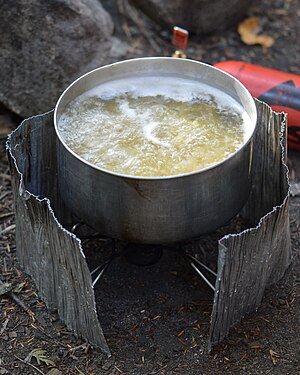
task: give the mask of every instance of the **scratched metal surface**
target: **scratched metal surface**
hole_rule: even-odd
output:
[[[253,187],[249,198],[241,214],[249,222],[253,225],[239,234],[227,235],[219,241],[218,270],[210,330],[210,346],[219,343],[229,331],[230,327],[237,323],[247,314],[256,310],[261,303],[264,292],[267,287],[281,279],[292,260],[290,237],[288,203],[289,191],[288,170],[286,164],[286,137],[285,132],[286,118],[284,114],[276,114],[264,103],[256,101],[258,113],[259,124],[255,138],[253,153]]]
[[[56,142],[53,124],[53,111],[46,114],[30,118],[24,121],[10,136],[7,143],[12,179],[12,183],[16,209],[16,245],[18,261],[24,270],[33,278],[42,297],[47,304],[48,308],[57,309],[60,317],[75,334],[84,338],[91,344],[102,349],[105,353],[110,354],[97,316],[95,300],[91,277],[81,245],[81,241],[63,227],[57,218],[65,224],[70,223],[71,218],[64,206],[57,189],[56,168]]]

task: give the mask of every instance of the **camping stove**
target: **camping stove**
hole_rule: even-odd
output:
[[[76,335],[85,338],[87,342],[109,354],[109,349],[96,313],[94,287],[99,288],[102,275],[110,267],[117,257],[122,256],[130,262],[144,266],[157,262],[163,252],[178,251],[211,288],[214,294],[208,343],[209,347],[218,343],[227,335],[231,326],[237,323],[248,313],[255,311],[261,303],[265,288],[278,281],[284,274],[291,261],[291,254],[288,207],[289,184],[287,168],[285,164],[286,151],[285,144],[286,137],[285,130],[286,120],[284,114],[276,114],[264,103],[256,101],[258,117],[257,129],[253,138],[252,189],[247,202],[239,214],[248,225],[234,233],[220,230],[215,249],[216,268],[207,263],[201,252],[192,253],[186,242],[169,247],[160,245],[152,247],[123,243],[103,237],[100,242],[107,247],[107,257],[89,268],[84,249],[86,239],[81,232],[83,227],[65,205],[60,193],[57,175],[58,166],[57,155],[57,140],[54,129],[53,111],[25,120],[9,137],[7,145],[12,177],[12,183],[16,207],[16,244],[18,260],[25,271],[32,276],[43,299],[49,308],[57,309],[59,316]],[[96,233],[88,233],[93,237]]]
[[[170,251],[177,252],[182,258],[186,260],[207,285],[214,291],[216,290],[214,286],[217,274],[210,268],[198,259],[197,255],[192,255],[190,250],[186,250],[189,248],[188,244],[181,243],[172,246],[156,245],[158,244],[148,245],[143,244],[118,242],[112,238],[104,237],[96,233],[90,234],[83,234],[85,228],[89,233],[92,228],[88,228],[83,222],[78,222],[71,228],[71,232],[83,241],[88,241],[97,239],[101,242],[108,242],[110,250],[106,253],[110,254],[104,261],[95,268],[91,270],[92,282],[93,288],[97,284],[107,269],[116,258],[121,257],[125,258],[127,262],[134,265],[143,267],[147,266],[151,266],[159,262],[164,253]],[[206,272],[210,277],[214,277],[212,282],[205,275]]]

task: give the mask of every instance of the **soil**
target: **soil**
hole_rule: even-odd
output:
[[[56,312],[47,309],[30,277],[22,272],[17,262],[14,235],[14,210],[9,171],[4,145],[6,136],[21,120],[5,109],[0,108],[0,247],[1,251],[0,268],[1,281],[13,284],[14,295],[8,293],[0,295],[0,374],[127,374],[285,374],[300,374],[300,202],[299,186],[295,183],[300,182],[300,153],[289,150],[289,160],[290,176],[296,195],[290,198],[290,213],[291,233],[294,261],[283,279],[266,291],[264,299],[259,309],[243,319],[241,323],[234,327],[226,339],[209,354],[206,344],[212,300],[212,291],[197,275],[178,252],[164,251],[162,258],[152,266],[142,267],[131,264],[123,257],[118,258],[110,267],[96,286],[96,295],[99,318],[112,353],[110,358],[73,336],[59,319]],[[241,42],[237,32],[237,25],[219,34],[197,37],[191,35],[187,52],[189,58],[212,63],[229,59],[237,59],[300,75],[300,45],[299,0],[254,1],[246,15],[259,17],[262,32],[273,37],[276,41],[272,47],[248,46]],[[115,36],[119,39],[112,61],[139,56],[170,55],[173,51],[171,43],[171,30],[161,30],[138,12],[133,12],[131,17],[124,17],[120,12],[124,7],[125,2],[111,2],[107,0],[103,2],[114,17],[116,25]],[[93,264],[101,255],[93,251],[97,244],[90,241],[86,249],[88,261]],[[204,247],[214,249],[216,238],[213,236],[204,239]],[[43,349],[45,353],[36,353],[40,364],[34,356],[27,358],[34,349]]]

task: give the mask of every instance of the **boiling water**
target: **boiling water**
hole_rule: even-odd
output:
[[[238,150],[248,136],[249,128],[249,119],[239,104],[228,95],[207,85],[178,77],[142,77],[117,80],[102,84],[73,100],[66,108],[59,121],[58,129],[66,144],[79,156],[94,165],[110,171],[133,176],[170,176],[199,170],[219,162]]]

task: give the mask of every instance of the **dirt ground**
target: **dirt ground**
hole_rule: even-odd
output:
[[[120,259],[113,263],[96,289],[96,295],[99,318],[113,356],[108,358],[98,350],[91,348],[68,331],[55,312],[47,309],[31,279],[19,268],[15,253],[14,228],[14,212],[9,171],[4,145],[7,134],[18,125],[21,120],[2,107],[0,113],[0,248],[1,252],[0,265],[1,281],[13,284],[18,303],[8,294],[0,295],[0,374],[47,374],[51,375],[68,374],[139,374],[143,375],[212,374],[300,374],[300,214],[300,194],[290,198],[291,237],[295,260],[283,280],[266,291],[263,302],[258,311],[244,318],[241,323],[232,329],[227,339],[209,354],[206,345],[213,293],[176,252],[166,252],[158,263],[148,267],[138,267]],[[197,37],[191,36],[187,51],[188,57],[210,63],[231,59],[236,59],[270,67],[293,73],[300,74],[300,4],[299,0],[253,1],[246,15],[259,17],[262,32],[273,37],[276,41],[272,47],[248,46],[241,42],[236,30],[237,26],[214,35]],[[117,13],[118,7],[107,0],[103,3],[118,21],[115,34],[123,42],[117,45],[113,61],[138,56],[170,55],[173,51],[170,41],[171,31],[160,30],[142,16],[138,24],[134,18],[125,18]],[[300,153],[289,151],[290,176],[292,183],[300,182]],[[88,262],[94,262],[91,243],[86,249]],[[215,238],[208,237],[205,241],[205,247],[215,247]],[[35,352],[40,362],[33,356],[29,360],[28,355],[35,349],[43,349],[44,353]],[[141,25],[147,26],[141,33]],[[26,311],[22,301],[30,310]]]

